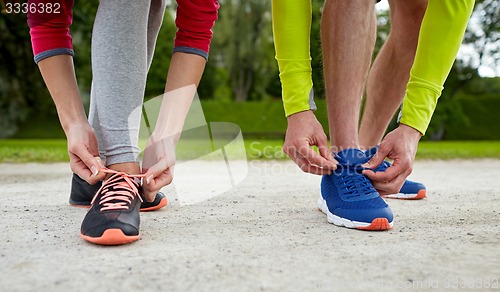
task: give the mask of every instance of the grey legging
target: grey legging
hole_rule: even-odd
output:
[[[147,73],[150,67],[159,30],[162,22],[165,9],[165,0],[101,0],[98,9],[93,29],[92,46],[92,66],[93,78],[92,82],[89,121],[93,127],[97,136],[101,158],[106,160],[106,165],[137,161],[139,151],[138,142],[141,114],[141,107],[144,96]]]

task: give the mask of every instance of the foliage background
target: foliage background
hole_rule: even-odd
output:
[[[198,91],[208,120],[236,122],[246,134],[255,137],[282,138],[287,126],[280,99],[281,91],[274,54],[271,21],[271,1],[253,0],[220,0],[221,6],[218,21],[215,25],[210,58]],[[500,108],[500,78],[483,78],[480,74],[486,67],[493,76],[500,76],[500,0],[477,0],[473,17],[468,28],[459,60],[455,62],[425,139],[438,140],[491,139],[500,140],[500,124],[497,113]],[[6,14],[4,10],[0,15],[0,137],[35,138],[55,138],[64,137],[59,125],[54,106],[33,59],[26,16],[21,14]],[[90,42],[94,17],[98,4],[97,0],[75,2],[72,32],[76,54],[75,65],[83,101],[88,107],[91,78]],[[148,78],[145,99],[163,94],[166,74],[170,60],[175,32],[175,2],[167,10],[156,48],[155,57]],[[313,18],[311,36],[311,49],[315,95],[320,107],[316,114],[326,129],[326,111],[324,105],[324,84],[322,76],[321,44],[319,36],[322,0],[313,0]],[[389,13],[385,10],[379,10],[376,55],[390,31]]]

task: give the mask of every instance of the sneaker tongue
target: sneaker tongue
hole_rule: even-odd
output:
[[[339,152],[335,155],[335,159],[342,165],[360,165],[368,161],[368,156],[367,158],[366,153],[358,149],[354,148],[350,148]]]

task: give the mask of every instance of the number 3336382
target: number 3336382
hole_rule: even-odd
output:
[[[4,13],[11,14],[17,14],[24,13],[22,14],[33,13],[46,13],[61,14],[61,3],[49,3],[51,2],[43,3],[31,3],[27,2],[23,3],[15,3],[9,2],[4,4],[5,5],[4,9]]]

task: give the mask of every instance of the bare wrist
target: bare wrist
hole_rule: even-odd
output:
[[[65,115],[60,113],[59,116],[60,122],[63,129],[66,134],[73,128],[78,127],[86,126],[90,126],[90,125],[84,113],[83,116],[79,115]]]
[[[419,131],[412,127],[408,125],[404,124],[401,123],[398,128],[406,134],[418,140],[422,137],[422,133],[419,132]]]
[[[165,142],[170,144],[177,145],[178,142],[180,138],[181,132],[173,133],[175,132],[165,132],[157,131],[157,129],[155,129],[151,135],[150,140],[154,143],[165,143]]]
[[[287,117],[288,123],[291,120],[299,119],[305,116],[310,116],[311,114],[314,115],[313,111],[311,110],[305,110],[307,111],[303,111],[295,113],[292,114]]]

